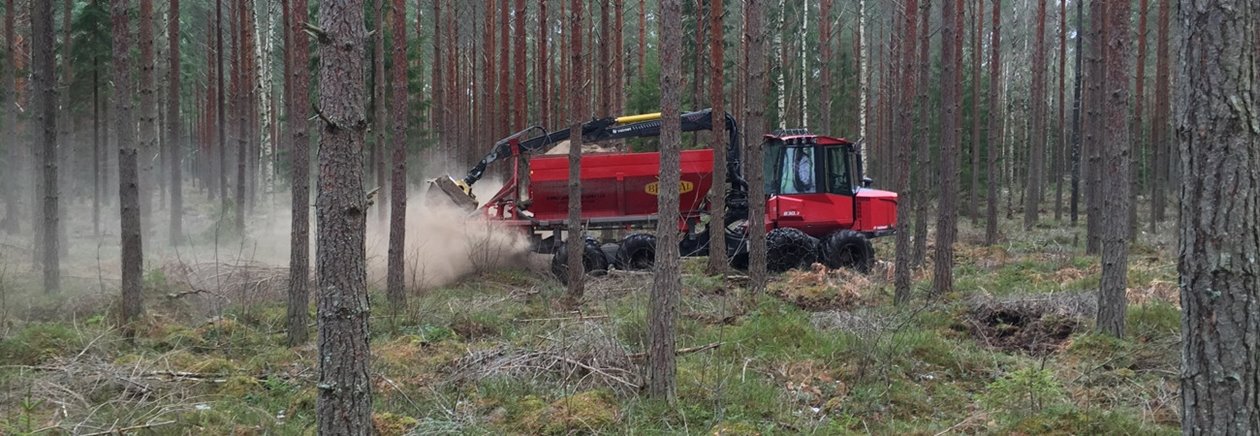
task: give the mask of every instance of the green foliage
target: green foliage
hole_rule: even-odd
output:
[[[0,361],[23,365],[36,365],[44,362],[52,358],[65,355],[75,346],[79,343],[79,336],[75,331],[63,324],[53,323],[38,323],[29,325],[22,329],[14,336],[0,341]]]
[[[1045,408],[1063,403],[1066,398],[1064,389],[1050,370],[1025,367],[1010,373],[988,385],[985,393],[981,395],[980,401],[989,410],[1002,416],[1019,418],[1039,413]]]

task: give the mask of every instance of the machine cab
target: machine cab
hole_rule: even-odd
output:
[[[780,135],[766,135],[764,146],[764,172],[766,176],[767,208],[767,224],[768,228],[785,227],[797,228],[812,236],[822,237],[837,230],[852,229],[874,236],[890,232],[895,224],[896,193],[869,189],[870,180],[863,177],[860,154],[853,143],[845,139],[794,131]]]

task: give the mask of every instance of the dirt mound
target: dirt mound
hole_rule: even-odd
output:
[[[769,285],[769,291],[783,300],[790,302],[805,310],[818,311],[847,308],[857,305],[863,299],[863,291],[870,287],[872,281],[866,276],[848,269],[829,269],[820,263],[814,263],[809,271],[793,270],[784,273],[782,277]]]
[[[977,297],[968,304],[967,315],[972,334],[982,343],[990,347],[1008,351],[1020,351],[1037,356],[1049,354],[1061,350],[1072,334],[1085,326],[1087,317],[1094,312],[1096,305],[1093,293],[1057,293],[1040,295],[1025,295],[999,298],[989,297]]]

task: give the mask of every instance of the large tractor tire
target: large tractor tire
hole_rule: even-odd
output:
[[[624,269],[617,262],[617,255],[620,249],[620,244],[616,243],[604,243],[599,245],[599,249],[604,256],[610,267],[615,267],[620,269]]]
[[[830,268],[849,268],[864,273],[869,272],[874,260],[874,249],[869,240],[863,235],[855,231],[846,229],[833,232],[822,242],[821,254],[824,264]]]
[[[778,228],[769,232],[767,236],[767,271],[781,273],[793,268],[807,268],[817,261],[818,245],[818,240],[795,228]]]
[[[608,260],[597,245],[590,243],[584,243],[583,264],[586,274],[595,274],[606,273],[609,266]],[[560,246],[552,259],[551,266],[551,272],[561,283],[568,284],[568,261],[567,244]]]
[[[626,237],[622,242],[616,256],[616,267],[629,271],[636,270],[647,270],[653,268],[655,259],[656,239],[654,235],[643,233],[636,233]]]

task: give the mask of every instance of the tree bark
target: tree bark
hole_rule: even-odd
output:
[[[971,133],[969,137],[970,179],[968,194],[969,198],[968,205],[970,209],[968,215],[973,223],[978,223],[980,219],[981,208],[978,201],[981,168],[980,163],[980,149],[983,144],[980,138],[981,88],[981,42],[984,23],[984,13],[983,0],[975,4],[972,20],[972,30],[971,76],[972,80],[971,87],[972,106],[971,111]]]
[[[570,77],[568,82],[571,86],[569,108],[570,130],[568,161],[569,168],[568,191],[568,217],[567,222],[568,238],[566,242],[568,279],[567,299],[570,306],[577,306],[583,297],[585,272],[583,263],[584,233],[581,223],[581,201],[582,189],[580,178],[582,135],[582,124],[586,116],[586,102],[583,51],[582,47],[583,7],[583,0],[572,0],[570,7],[570,16],[569,27],[571,39],[567,54],[570,58]]]
[[[32,64],[33,87],[36,94],[35,114],[41,129],[38,139],[38,146],[42,151],[42,183],[41,204],[45,230],[36,244],[41,244],[43,284],[46,293],[57,293],[60,289],[60,255],[58,232],[60,217],[58,209],[59,199],[57,148],[57,85],[54,55],[55,33],[53,25],[53,10],[51,1],[37,1],[32,3],[31,19],[32,45],[34,56]]]
[[[1102,2],[1090,2],[1090,29],[1088,38],[1090,42],[1087,48],[1088,63],[1086,75],[1087,85],[1085,106],[1088,114],[1085,118],[1086,145],[1088,156],[1086,167],[1086,193],[1087,207],[1086,250],[1088,254],[1098,254],[1101,242],[1100,235],[1102,208],[1100,197],[1102,149],[1104,129],[1102,125],[1103,109],[1104,42],[1106,35],[1106,19]]]
[[[393,26],[392,69],[392,116],[392,135],[393,151],[392,160],[390,226],[387,268],[387,294],[391,309],[397,311],[405,307],[406,301],[403,258],[405,246],[407,195],[406,170],[407,158],[406,154],[408,113],[408,101],[406,19],[406,0],[392,0]]]
[[[19,199],[22,159],[19,145],[12,142],[6,145],[7,163],[5,168],[4,185],[10,188],[3,190],[6,211],[3,219],[0,223],[0,229],[9,234],[16,234],[20,231],[19,218],[20,208]],[[14,102],[17,94],[17,79],[15,62],[5,62],[0,68],[0,118],[0,137],[16,138],[17,113]],[[5,59],[11,60],[16,58],[15,29],[15,0],[7,0],[4,19],[5,47]]]
[[[1032,55],[1030,96],[1032,125],[1030,154],[1026,162],[1028,166],[1024,200],[1024,229],[1030,229],[1039,222],[1039,209],[1042,198],[1042,186],[1044,182],[1043,167],[1046,140],[1045,115],[1045,89],[1046,51],[1045,42],[1046,0],[1037,0],[1036,27]]]
[[[596,116],[610,116],[612,92],[609,85],[610,81],[610,72],[608,68],[611,64],[610,52],[611,34],[609,7],[610,0],[598,0],[599,11],[599,41],[598,56],[599,68],[597,68],[599,90],[597,96],[598,100],[596,104],[597,112]]]
[[[156,179],[153,162],[157,154],[157,134],[159,126],[157,124],[156,84],[154,72],[155,59],[154,54],[154,25],[153,0],[139,0],[138,31],[139,63],[138,69],[139,97],[139,169],[140,173],[139,186],[142,230],[146,232],[152,230],[153,204],[153,196]]]
[[[747,77],[745,110],[749,113],[746,117],[747,145],[743,160],[749,187],[749,219],[748,223],[749,269],[751,281],[751,290],[754,294],[764,292],[767,284],[765,202],[766,197],[762,164],[763,159],[762,138],[767,132],[765,115],[766,89],[768,83],[766,50],[766,31],[763,21],[766,11],[764,0],[745,0],[746,22],[744,32],[747,41],[746,52]]]
[[[234,46],[233,69],[233,98],[237,147],[235,155],[236,172],[234,188],[235,195],[233,229],[238,235],[244,235],[246,229],[245,220],[247,176],[248,142],[248,107],[252,105],[248,97],[247,70],[246,59],[247,45],[244,28],[248,26],[245,14],[244,0],[240,0],[235,10],[237,14],[234,36],[236,40]]]
[[[288,133],[291,139],[291,224],[287,328],[287,342],[292,347],[306,342],[308,335],[307,325],[309,289],[309,189],[310,175],[308,127],[309,99],[308,36],[304,29],[308,19],[307,0],[290,0],[289,18],[291,47],[292,70],[288,76],[293,94],[287,101],[289,107],[285,110],[289,114]]]
[[[170,0],[170,18],[168,22],[169,59],[168,70],[168,114],[166,120],[170,140],[169,175],[170,198],[169,235],[171,246],[178,246],[182,238],[183,199],[182,194],[182,153],[184,145],[180,116],[180,85],[181,81],[180,34],[180,0]]]
[[[216,0],[216,30],[215,34],[216,40],[216,57],[215,61],[216,81],[216,102],[217,146],[218,191],[220,195],[220,222],[229,209],[230,201],[227,186],[227,176],[226,127],[227,123],[226,112],[226,90],[224,86],[224,76],[226,72],[224,68],[224,48],[223,35],[225,31],[223,24],[223,0]]]
[[[931,38],[931,0],[923,0],[920,7],[918,56],[921,61],[918,65],[918,82],[925,85],[917,88],[917,102],[919,117],[916,128],[914,159],[914,170],[911,175],[911,198],[906,207],[914,209],[914,240],[911,266],[917,268],[925,263],[928,228],[927,206],[933,190],[927,189],[931,154],[929,144],[929,129],[933,111],[929,109],[929,83],[931,72],[930,44]]]
[[[1058,121],[1056,125],[1055,135],[1056,141],[1054,145],[1057,151],[1053,162],[1054,166],[1051,173],[1055,186],[1055,220],[1060,222],[1062,218],[1063,194],[1063,173],[1065,157],[1067,153],[1066,146],[1065,104],[1066,58],[1066,0],[1060,0],[1059,19],[1058,90],[1057,100],[1058,104]]]
[[[528,120],[526,113],[528,106],[526,83],[528,76],[527,70],[526,47],[527,40],[525,26],[526,5],[524,0],[516,0],[513,25],[515,31],[514,46],[514,53],[515,89],[513,93],[514,118],[512,132],[524,129]]]
[[[1260,58],[1255,50],[1260,41],[1260,9],[1252,2],[1225,1],[1216,3],[1182,3],[1177,17],[1180,55],[1177,94],[1177,131],[1181,173],[1190,183],[1181,186],[1179,255],[1180,297],[1182,308],[1181,428],[1184,435],[1254,433],[1260,426],[1260,355],[1255,344],[1260,331],[1260,274],[1254,261],[1260,254],[1260,225],[1256,222],[1260,200],[1260,136],[1257,132],[1260,110]]]
[[[711,214],[708,226],[709,236],[709,254],[707,270],[711,274],[721,274],[727,270],[728,263],[725,240],[726,204],[725,199],[729,188],[727,166],[727,138],[724,119],[726,111],[724,92],[724,78],[723,73],[725,59],[723,17],[723,1],[711,1],[709,10],[710,80],[709,97],[711,109],[712,134],[710,140],[710,147],[713,151],[713,187],[710,193]],[[824,69],[824,78],[829,73]],[[619,51],[616,58],[621,58]],[[825,4],[831,0],[823,0]]]
[[[389,124],[387,120],[386,107],[385,37],[385,0],[375,0],[374,9],[374,33],[371,37],[373,41],[373,104],[374,114],[372,118],[373,146],[372,150],[375,181],[375,188],[379,189],[375,206],[376,210],[376,224],[383,226],[387,221],[390,195],[386,195],[386,131]]]
[[[1148,142],[1144,136],[1145,132],[1144,122],[1146,94],[1145,90],[1147,49],[1147,33],[1148,27],[1147,18],[1148,0],[1140,0],[1138,13],[1139,21],[1137,35],[1137,53],[1135,87],[1132,102],[1134,106],[1130,132],[1132,142],[1130,156],[1130,188],[1128,201],[1130,205],[1129,212],[1129,240],[1135,240],[1137,230],[1139,226],[1137,216],[1137,200],[1139,189],[1140,168],[1138,157],[1147,147]]]
[[[1082,68],[1082,41],[1084,37],[1083,18],[1084,2],[1077,1],[1076,6],[1076,24],[1074,34],[1075,43],[1074,56],[1074,72],[1073,99],[1071,153],[1070,221],[1072,226],[1076,226],[1079,219],[1079,211],[1082,147],[1082,80],[1085,74]]]
[[[989,177],[988,184],[985,239],[986,245],[993,245],[997,243],[998,237],[998,183],[996,179],[998,174],[998,164],[1000,144],[1002,140],[1001,87],[999,86],[1001,82],[1001,0],[993,0],[991,41],[990,45],[991,53],[989,76],[988,114],[987,131],[988,143],[986,173]]]
[[[901,66],[898,73],[900,77],[899,102],[895,144],[897,168],[893,186],[896,192],[905,192],[909,186],[910,162],[910,154],[913,142],[914,107],[917,85],[914,79],[918,73],[916,56],[918,0],[905,0],[901,16],[904,20],[902,27],[903,38],[900,53],[894,54],[901,57]],[[897,231],[895,239],[895,281],[894,302],[902,306],[911,299],[911,266],[912,250],[910,233],[903,223],[911,222],[912,207],[902,203],[897,210]],[[908,197],[917,196],[917,192],[912,192]],[[912,199],[911,204],[918,199]]]
[[[431,91],[430,121],[434,126],[431,133],[437,140],[436,148],[440,154],[446,151],[446,142],[445,127],[447,119],[445,115],[447,109],[445,96],[446,90],[444,73],[445,67],[444,42],[445,28],[442,24],[444,17],[442,6],[443,0],[433,0],[434,16],[433,45],[433,62],[430,87]]]
[[[661,50],[661,97],[662,123],[660,133],[660,171],[658,203],[657,240],[655,255],[655,271],[649,304],[649,394],[672,404],[675,400],[676,380],[676,335],[675,326],[681,289],[678,223],[679,217],[681,127],[680,113],[681,63],[680,50]],[[679,47],[682,43],[680,0],[661,0],[659,7],[659,34],[662,47]],[[718,123],[715,113],[714,123]]]
[[[130,37],[128,20],[129,0],[111,0],[112,31],[113,35],[112,45],[114,68],[113,72],[116,128],[119,151],[119,188],[121,255],[121,317],[125,327],[125,336],[134,337],[135,328],[131,324],[139,320],[143,313],[142,298],[142,277],[143,265],[142,238],[139,199],[137,151],[135,141],[135,127],[132,112]]]
[[[366,206],[363,183],[362,152],[367,121],[364,111],[365,54],[368,35],[365,28],[363,0],[322,0],[319,9],[320,42],[319,47],[319,112],[324,119],[318,152],[319,160],[319,190],[316,207],[318,232],[317,245],[318,282],[321,292],[318,305],[319,353],[320,358],[317,406],[317,429],[320,434],[371,435],[373,427],[371,418],[372,386],[368,371],[369,356],[368,325],[370,309],[366,287],[364,234],[365,230]]]
[[[643,81],[645,74],[644,68],[646,51],[646,0],[639,0],[638,41],[638,78]]]
[[[1157,31],[1156,64],[1153,117],[1151,125],[1151,139],[1153,156],[1153,164],[1151,170],[1151,214],[1150,221],[1151,231],[1154,232],[1157,224],[1165,220],[1165,216],[1167,189],[1164,184],[1167,182],[1168,152],[1170,148],[1169,139],[1169,126],[1171,117],[1170,100],[1171,93],[1169,76],[1171,59],[1169,51],[1170,41],[1169,23],[1171,12],[1171,0],[1160,0],[1160,11],[1158,16]]]
[[[960,26],[963,0],[945,0],[942,10],[942,76],[941,88],[943,105],[940,159],[940,187],[934,262],[933,294],[942,295],[952,291],[953,281],[953,246],[956,230],[956,164],[960,125],[960,99],[961,77],[959,68],[961,53],[957,32],[961,31]]]
[[[539,24],[539,32],[536,41],[536,50],[537,64],[536,68],[537,92],[539,96],[540,125],[550,129],[552,117],[551,113],[552,105],[550,86],[552,78],[549,72],[549,67],[551,62],[548,52],[548,43],[551,37],[551,24],[547,10],[549,0],[539,0],[538,4]]]
[[[1129,92],[1132,42],[1128,20],[1131,9],[1129,2],[1112,2],[1105,5],[1108,18],[1105,79],[1106,99],[1106,129],[1103,147],[1104,161],[1101,168],[1106,174],[1102,179],[1102,196],[1101,249],[1102,271],[1099,295],[1098,314],[1096,324],[1101,332],[1120,338],[1124,337],[1129,236],[1130,178]]]

